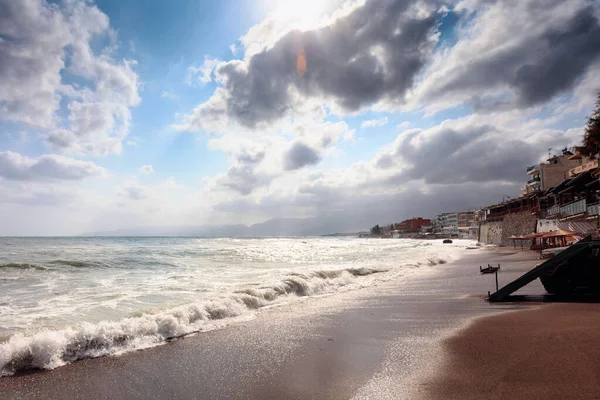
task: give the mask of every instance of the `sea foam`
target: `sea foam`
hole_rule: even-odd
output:
[[[130,351],[151,347],[194,333],[215,328],[214,322],[249,314],[254,310],[276,303],[278,299],[292,295],[299,297],[330,293],[352,284],[360,284],[360,280],[367,276],[385,271],[366,268],[316,271],[307,274],[293,273],[285,279],[270,286],[255,288],[243,288],[225,297],[216,299],[183,305],[158,312],[145,314],[116,321],[105,321],[95,324],[85,322],[62,330],[44,330],[31,335],[15,334],[6,342],[0,344],[0,375],[4,376],[28,369],[52,369],[80,359],[119,354]]]
[[[329,238],[287,239],[196,239],[192,238],[80,239],[62,239],[58,248],[56,240],[34,239],[11,244],[14,255],[0,255],[0,277],[7,290],[0,301],[0,329],[0,376],[10,375],[29,369],[51,369],[82,359],[121,354],[158,345],[196,333],[223,327],[236,321],[252,318],[256,310],[316,295],[329,294],[375,284],[409,274],[422,274],[458,256],[470,242],[443,245],[430,241],[408,240],[341,240]]]

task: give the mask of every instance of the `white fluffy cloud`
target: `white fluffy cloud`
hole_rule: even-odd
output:
[[[8,180],[19,181],[69,180],[81,180],[90,177],[106,175],[105,169],[91,162],[77,160],[59,155],[45,155],[35,158],[26,157],[14,152],[5,151],[0,153],[0,177]]]
[[[0,0],[0,60],[0,118],[20,122],[44,129],[47,143],[53,150],[97,154],[120,153],[122,140],[127,136],[131,117],[129,108],[139,103],[138,78],[133,69],[135,62],[128,60],[117,62],[110,57],[110,46],[98,54],[92,50],[91,43],[95,38],[106,37],[114,41],[115,33],[110,29],[108,17],[92,4],[79,0],[51,3],[41,0],[26,0],[20,1]],[[60,75],[64,72],[91,82],[86,86],[78,86]],[[67,103],[66,118],[62,118],[59,110],[61,101]]]
[[[374,127],[380,127],[385,125],[389,122],[387,116],[379,119],[366,120],[362,122],[361,127],[365,128]]]
[[[205,56],[203,63],[199,66],[189,66],[187,70],[186,79],[185,77],[186,83],[192,86],[200,85],[204,85],[214,80],[214,71],[217,66],[221,61],[217,59]]]

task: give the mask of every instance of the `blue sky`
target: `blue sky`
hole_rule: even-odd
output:
[[[0,69],[0,212],[3,221],[0,235],[71,234],[138,227],[189,226],[260,222],[275,217],[331,217],[340,223],[331,230],[359,229],[352,221],[358,213],[375,223],[460,209],[473,209],[517,193],[525,178],[524,167],[540,160],[549,149],[577,144],[600,85],[600,51],[594,39],[599,31],[597,3],[584,0],[569,0],[570,7],[551,5],[535,15],[535,0],[524,1],[511,6],[501,1],[425,1],[418,3],[396,0],[280,2],[275,0],[209,1],[83,1],[1,0],[0,55],[6,61]]]

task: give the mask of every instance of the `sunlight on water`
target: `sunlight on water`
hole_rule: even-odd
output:
[[[398,240],[376,240],[348,238],[207,239],[192,238],[1,238],[0,247],[0,342],[0,365],[4,374],[26,367],[53,368],[76,359],[116,353],[154,345],[172,337],[210,328],[210,322],[251,314],[253,310],[279,301],[355,288],[411,274],[427,273],[433,266],[456,258],[471,241],[457,241],[452,245],[443,245],[438,241]]]

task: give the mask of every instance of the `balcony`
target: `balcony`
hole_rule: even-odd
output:
[[[597,160],[593,160],[591,161],[576,167],[570,169],[569,172],[569,176],[572,177],[580,174],[587,171],[598,168],[599,166],[599,161]]]
[[[534,186],[537,184],[539,184],[541,182],[541,178],[538,176],[537,176],[527,181],[527,185]]]
[[[547,216],[549,217],[553,216],[557,216],[560,212],[561,207],[559,205],[555,205],[547,210]]]
[[[561,216],[566,217],[586,213],[587,209],[586,200],[582,199],[570,203],[561,207],[560,208],[560,212]]]
[[[535,174],[540,172],[540,167],[539,165],[535,165],[533,166],[527,167],[527,173],[528,175]]]
[[[591,204],[587,206],[587,212],[588,216],[596,216],[600,215],[600,201],[599,203]]]

